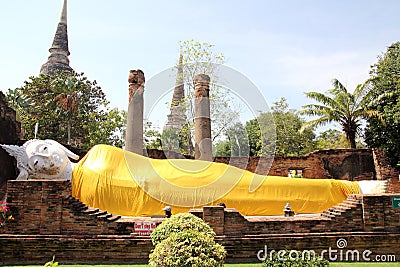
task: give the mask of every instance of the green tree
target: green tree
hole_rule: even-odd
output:
[[[384,122],[378,118],[374,117],[368,118],[365,134],[365,141],[369,147],[378,148],[382,148],[387,154],[393,167],[400,161],[400,42],[396,42],[387,48],[386,52],[378,57],[378,62],[372,66],[370,71],[371,77],[372,93],[375,100],[370,105],[372,109],[376,109],[382,116]]]
[[[37,138],[46,139],[53,139],[63,143],[71,143],[85,150],[98,143],[102,143],[121,146],[123,138],[125,124],[124,120],[125,114],[115,109],[110,111],[108,107],[109,104],[101,88],[97,85],[96,81],[91,82],[81,73],[60,72],[53,76],[45,75],[42,74],[36,77],[32,76],[22,87],[7,91],[7,99],[12,107],[16,110],[24,131],[24,139],[29,139],[34,138],[34,132],[35,124],[38,123],[39,127]]]
[[[218,141],[213,143],[213,154],[216,156],[227,156],[227,157],[231,156],[231,145],[230,141],[226,140],[218,140]]]
[[[338,130],[334,129],[329,129],[320,133],[319,133],[315,141],[315,149],[320,150],[332,149],[343,148],[350,148],[350,144],[346,137],[346,135],[342,132]],[[356,147],[359,148],[365,148],[365,146],[360,140],[356,140]]]
[[[227,129],[224,133],[224,136],[228,139],[225,141],[221,141],[217,143],[216,150],[216,155],[225,156],[249,156],[249,141],[247,137],[246,129],[241,122],[237,122],[232,126]]]
[[[272,107],[272,111],[274,120],[276,127],[276,149],[275,154],[285,156],[297,156],[306,154],[314,150],[314,141],[315,135],[312,128],[305,129],[303,132],[299,132],[305,122],[299,115],[297,111],[293,109],[289,109],[289,105],[287,103],[285,98],[281,98],[277,103],[276,101]]]
[[[182,104],[186,108],[187,124],[190,129],[193,129],[194,121],[194,76],[197,74],[207,74],[210,78],[210,114],[212,125],[212,139],[215,140],[219,137],[230,127],[236,123],[240,113],[241,108],[235,102],[229,90],[218,86],[218,79],[217,70],[218,66],[224,63],[224,55],[221,53],[214,53],[214,45],[204,42],[199,42],[192,39],[180,42],[180,50],[182,58],[183,81],[185,88],[185,99]],[[191,135],[193,137],[193,130]],[[177,69],[179,66],[178,62]]]
[[[156,129],[152,126],[152,122],[148,121],[144,124],[144,138],[145,148],[148,149],[157,149],[162,150],[161,133]]]
[[[87,137],[86,139],[90,142],[87,144],[85,144],[85,148],[90,148],[97,144],[106,144],[122,148],[125,144],[126,122],[127,115],[125,110],[120,110],[116,107],[105,112],[97,113],[94,112],[90,114],[90,121],[95,122],[88,125]]]
[[[251,120],[246,123],[246,129],[249,142],[250,154],[260,156],[271,155],[294,156],[303,155],[314,150],[314,141],[315,135],[311,129],[308,129],[301,133],[299,131],[305,122],[299,115],[297,111],[289,108],[285,98],[281,98],[279,101],[275,102],[271,109],[271,112],[266,112],[262,113],[255,119]],[[274,123],[275,127],[271,127]]]
[[[168,129],[163,131],[161,135],[161,139],[162,149],[164,150],[175,151],[179,151],[180,145],[179,143],[181,139],[180,140],[179,132],[181,131],[174,129]]]
[[[302,128],[303,132],[308,127],[312,126],[313,127],[324,125],[331,122],[336,122],[340,124],[350,144],[351,148],[356,148],[356,136],[361,134],[361,127],[363,119],[374,117],[380,118],[380,113],[376,110],[368,108],[368,104],[372,99],[369,80],[363,84],[357,86],[353,93],[348,92],[346,88],[335,78],[332,82],[334,88],[327,91],[327,93],[311,92],[306,93],[307,97],[311,98],[320,103],[321,104],[310,104],[303,106],[301,113],[304,114],[319,117],[304,124]]]
[[[262,143],[261,136],[261,131],[260,126],[257,119],[256,118],[246,122],[245,130],[246,128],[246,130],[249,143],[249,155],[252,156],[259,156],[261,152]]]
[[[72,77],[74,76],[69,76],[65,77],[59,77],[53,81],[50,87],[51,93],[55,95],[54,99],[49,99],[50,102],[55,101],[57,109],[58,116],[64,116],[67,121],[67,144],[70,145],[71,143],[71,122],[77,112],[77,108],[80,100],[80,96],[79,91],[80,81]]]

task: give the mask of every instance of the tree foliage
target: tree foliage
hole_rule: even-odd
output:
[[[301,113],[306,115],[317,116],[317,118],[307,122],[302,129],[303,130],[310,126],[320,126],[332,122],[336,122],[340,124],[344,133],[349,141],[351,148],[356,148],[356,136],[361,134],[361,127],[363,119],[374,117],[381,119],[380,113],[377,110],[369,108],[368,105],[372,100],[371,90],[369,81],[363,84],[358,85],[354,91],[354,93],[350,93],[336,78],[332,82],[334,88],[327,91],[327,93],[311,92],[306,93],[307,97],[315,100],[319,104],[310,104],[303,106]]]
[[[335,149],[340,148],[349,148],[350,146],[345,134],[342,132],[338,130],[334,129],[328,129],[328,130],[321,132],[317,137],[315,143],[315,148],[319,150]]]
[[[32,76],[26,81],[22,87],[9,90],[6,96],[10,104],[17,112],[18,119],[21,121],[25,139],[34,139],[36,122],[39,126],[38,129],[37,138],[44,139],[53,139],[63,143],[70,143],[80,148],[87,149],[98,143],[103,143],[118,146],[122,146],[125,129],[125,113],[115,109],[110,110],[108,106],[109,104],[101,88],[97,85],[96,81],[91,82],[85,77],[83,73],[73,73],[64,71],[52,76],[42,74],[36,77]]]
[[[182,58],[183,81],[185,88],[185,100],[182,104],[185,106],[189,129],[193,129],[194,121],[194,76],[197,74],[207,74],[210,78],[210,114],[212,126],[212,139],[214,140],[222,134],[226,129],[230,127],[238,121],[240,111],[240,107],[235,102],[230,91],[219,86],[218,80],[217,69],[219,65],[223,64],[225,59],[223,53],[214,53],[214,45],[204,42],[199,42],[192,39],[180,42],[180,50]]]
[[[368,146],[375,148],[381,147],[387,154],[393,167],[400,161],[400,42],[396,42],[387,48],[386,52],[378,57],[378,62],[370,67],[371,80],[373,96],[375,100],[371,102],[371,107],[380,112],[385,123],[378,119],[373,117],[368,119],[365,135],[365,140]]]
[[[247,133],[249,148],[249,155],[252,156],[260,156],[261,154],[262,142],[261,135],[261,131],[259,123],[257,119],[253,119],[248,121],[247,120],[245,128]],[[273,153],[275,152],[274,150]]]
[[[301,133],[299,131],[305,122],[299,115],[297,111],[289,108],[285,98],[281,98],[279,101],[275,102],[271,109],[271,112],[266,112],[262,113],[255,119],[251,120],[246,123],[246,128],[248,136],[250,151],[250,155],[255,155],[259,156],[266,155],[295,156],[303,155],[314,150],[314,141],[315,135],[312,129],[308,129]],[[270,126],[275,123],[275,127]]]
[[[241,122],[237,122],[237,123],[227,129],[224,134],[228,140],[223,140],[218,142],[215,147],[216,152],[214,153],[218,156],[249,156],[249,142],[245,128]]]
[[[157,149],[162,150],[162,148],[161,133],[156,129],[152,126],[152,122],[148,121],[144,124],[144,138],[145,148],[148,149]]]
[[[350,144],[346,137],[346,135],[342,132],[338,130],[334,129],[329,129],[320,133],[319,133],[315,140],[315,149],[320,150],[334,149],[343,148],[350,148]],[[359,148],[364,148],[366,147],[364,143],[360,141],[362,140],[357,139],[356,142],[356,147]]]
[[[276,148],[275,155],[288,156],[297,156],[304,155],[314,150],[314,141],[315,135],[312,128],[308,128],[301,132],[300,129],[305,125],[305,120],[301,118],[297,111],[293,109],[289,109],[289,105],[287,103],[285,98],[281,98],[277,103],[276,101],[272,107],[272,111],[274,120],[276,127]]]

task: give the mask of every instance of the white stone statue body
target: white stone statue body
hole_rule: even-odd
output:
[[[42,140],[34,139],[26,142],[22,146],[8,145],[0,145],[4,149],[12,156],[16,158],[17,162],[17,166],[19,170],[19,174],[16,180],[39,179],[53,179],[72,180],[72,174],[73,164],[68,158],[72,158],[76,160],[80,158],[75,154],[59,143],[53,140]]]

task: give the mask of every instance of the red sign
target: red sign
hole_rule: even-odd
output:
[[[135,222],[134,230],[136,234],[137,234],[140,236],[149,236],[156,227],[156,223],[154,222]]]

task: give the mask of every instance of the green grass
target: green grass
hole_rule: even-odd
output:
[[[371,263],[330,263],[330,266],[335,267],[370,267],[374,266],[383,267],[389,267],[400,266],[400,262],[396,262],[378,263],[375,262]]]
[[[62,266],[69,267],[148,267],[148,265],[139,265],[135,264],[129,265],[66,265],[60,264],[59,267],[64,267]],[[260,267],[263,265],[260,263],[256,264],[226,264],[223,266],[230,267]],[[11,266],[14,267],[43,267],[43,265],[26,265],[24,266]],[[8,266],[3,266],[6,267]]]
[[[400,262],[382,263],[378,263],[372,262],[374,263],[330,263],[330,266],[335,267],[371,267],[375,266],[382,267],[389,267],[400,266]],[[149,266],[144,264],[140,265],[135,264],[129,265],[65,265],[61,264],[58,266],[63,267],[63,266],[70,267],[123,267],[147,267]],[[223,266],[228,267],[260,267],[263,265],[260,263],[255,263],[253,264],[226,264]],[[15,267],[41,267],[44,265],[31,265],[29,266],[12,266]]]
[[[117,264],[111,265],[67,265],[61,264],[58,266],[63,267],[63,266],[70,267],[148,267],[148,265],[142,264],[122,265],[115,265]],[[260,263],[254,263],[252,264],[226,264],[223,266],[230,267],[260,267],[263,265]],[[15,265],[15,266],[11,266],[13,267],[41,267],[44,265],[29,265],[19,266]],[[5,266],[3,267],[7,267],[8,266]],[[10,266],[9,265],[8,267],[12,267]]]

